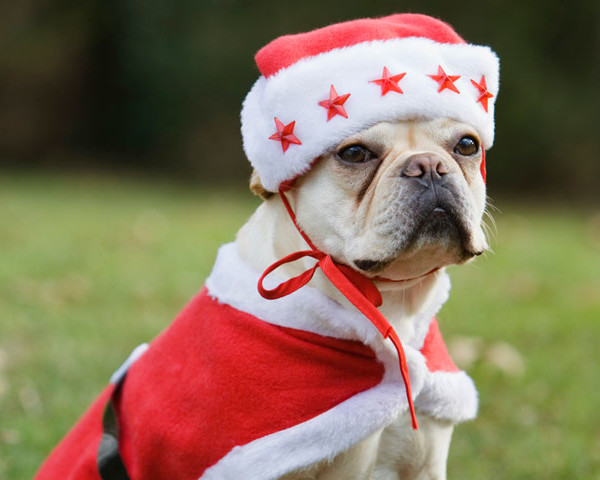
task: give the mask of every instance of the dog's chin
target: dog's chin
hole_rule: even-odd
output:
[[[397,279],[417,278],[438,269],[449,265],[465,263],[484,252],[474,246],[473,234],[464,221],[442,208],[436,207],[407,235],[407,239],[398,247],[390,246],[390,254],[382,258],[360,258],[354,261],[354,266],[368,275]]]

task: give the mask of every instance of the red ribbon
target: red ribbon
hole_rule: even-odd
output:
[[[279,194],[295,226],[311,249],[292,253],[279,260],[267,268],[258,281],[258,292],[266,299],[277,299],[290,294],[301,288],[309,282],[319,267],[332,283],[359,311],[365,315],[378,330],[385,339],[390,339],[398,352],[400,371],[403,379],[411,417],[413,429],[418,429],[418,425],[411,392],[410,381],[405,353],[401,342],[397,334],[391,325],[377,308],[382,304],[381,294],[371,279],[347,266],[335,262],[331,256],[317,249],[296,222],[296,218],[284,193],[289,187],[290,183],[285,183],[280,187]],[[282,265],[298,260],[305,257],[312,257],[318,261],[315,265],[299,275],[283,282],[273,289],[266,289],[263,285],[264,278]]]
[[[480,172],[482,176],[484,183],[486,183],[486,161],[485,150],[482,144],[481,148],[482,154],[482,160],[480,166]]]

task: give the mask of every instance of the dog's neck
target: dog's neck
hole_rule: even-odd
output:
[[[294,226],[282,203],[277,197],[273,197],[262,204],[243,227],[239,230],[236,240],[240,256],[257,270],[261,272],[276,261],[293,252],[309,249],[306,243]],[[383,304],[379,309],[392,325],[402,340],[410,339],[414,332],[414,319],[419,312],[426,309],[439,298],[440,280],[444,272],[438,272],[419,279],[405,282],[375,282],[383,297]],[[319,269],[309,284],[350,310],[355,308],[331,283]],[[296,276],[314,265],[314,259],[304,258],[293,263],[284,265],[278,270],[278,274],[285,278]]]

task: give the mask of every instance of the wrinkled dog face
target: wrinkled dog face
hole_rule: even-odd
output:
[[[481,226],[485,205],[485,186],[480,173],[482,154],[479,138],[475,130],[468,125],[449,119],[391,123],[380,123],[346,139],[332,152],[320,159],[309,173],[298,181],[294,199],[299,223],[319,248],[333,255],[336,260],[360,269],[366,273],[396,279],[420,276],[435,268],[456,263],[463,263],[484,251],[488,246]]]

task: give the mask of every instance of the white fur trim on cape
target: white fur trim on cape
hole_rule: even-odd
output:
[[[415,401],[417,410],[425,412],[438,419],[450,420],[456,423],[472,420],[476,417],[478,408],[478,398],[477,391],[472,379],[463,371],[457,372],[428,372],[425,384]]]
[[[209,294],[219,301],[273,324],[309,331],[323,335],[360,341],[371,347],[384,367],[384,377],[378,385],[354,396],[311,420],[234,448],[201,476],[202,480],[273,479],[325,459],[331,459],[341,452],[390,424],[401,414],[408,415],[408,404],[399,370],[397,353],[389,341],[384,340],[369,320],[357,311],[348,310],[309,285],[283,298],[271,301],[263,299],[257,292],[258,273],[239,256],[236,245],[232,243],[221,247],[213,271],[205,282]],[[472,418],[476,413],[477,396],[470,378],[465,373],[429,372],[423,356],[417,349],[422,346],[428,325],[442,303],[430,302],[431,314],[423,327],[415,328],[414,348],[408,343],[404,344],[413,395],[417,411],[455,422]],[[445,275],[436,297],[443,302],[447,297],[449,283]]]
[[[244,101],[241,118],[244,149],[253,167],[258,171],[262,184],[267,190],[276,191],[282,181],[304,174],[316,158],[329,151],[345,138],[379,122],[418,118],[448,117],[471,124],[478,132],[486,149],[492,146],[494,137],[494,105],[499,89],[499,59],[489,47],[467,44],[441,44],[426,38],[409,38],[367,42],[330,51],[303,59],[267,78],[260,76]],[[344,105],[348,118],[337,115],[327,122],[327,109],[319,106],[319,102],[328,98],[331,84],[339,95],[352,94]],[[296,121],[293,133],[303,144],[299,145],[291,144],[284,154],[280,142],[268,139],[276,130],[274,120],[275,116],[286,125]],[[403,94],[391,91],[382,96],[380,86],[370,81],[381,78],[384,65],[394,75],[407,72],[399,84]],[[449,75],[461,75],[455,84],[461,94],[446,89],[438,93],[438,83],[428,75],[438,75],[438,65]],[[478,101],[479,91],[470,81],[479,82],[484,74],[488,91],[494,95],[488,102],[488,113]]]

